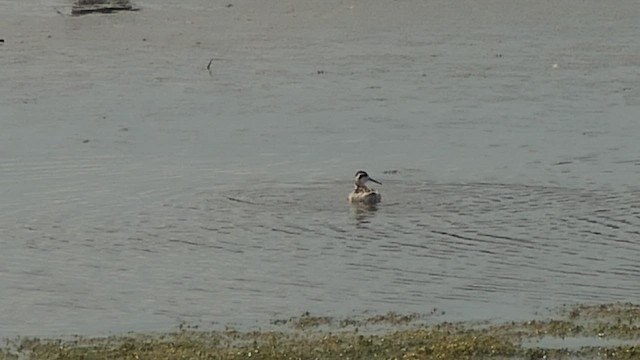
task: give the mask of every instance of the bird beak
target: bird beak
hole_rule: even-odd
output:
[[[369,177],[369,180],[380,185],[382,185],[382,183],[376,180]]]

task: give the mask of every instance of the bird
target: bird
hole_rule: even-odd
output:
[[[382,185],[382,183],[372,178],[363,170],[360,170],[356,172],[354,180],[354,190],[349,194],[348,198],[349,202],[354,203],[358,203],[368,205],[375,205],[381,201],[381,196],[378,191],[368,187],[365,184],[369,181]]]

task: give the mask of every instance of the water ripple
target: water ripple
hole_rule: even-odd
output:
[[[351,208],[345,201],[349,186],[342,183],[277,184],[262,183],[204,191],[196,188],[147,202],[133,213],[106,212],[87,217],[79,213],[83,226],[45,212],[35,213],[31,221],[11,227],[3,223],[5,254],[0,263],[3,297],[0,306],[7,308],[9,299],[26,299],[23,311],[30,308],[77,321],[91,311],[97,319],[119,309],[111,328],[135,323],[168,322],[195,317],[202,321],[252,321],[309,309],[339,315],[359,310],[422,311],[426,308],[442,308],[455,317],[505,317],[567,302],[629,300],[640,296],[638,285],[640,246],[636,241],[640,224],[637,207],[640,196],[633,192],[588,191],[553,187],[520,186],[504,184],[435,184],[386,181],[383,190],[383,203],[376,209]]]

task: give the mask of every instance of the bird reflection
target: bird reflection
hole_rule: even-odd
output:
[[[378,209],[378,207],[374,204],[351,203],[351,211],[358,224],[367,223],[374,217]]]

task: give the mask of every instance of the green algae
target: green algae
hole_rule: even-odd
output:
[[[325,316],[316,316],[306,312],[302,315],[298,317],[292,317],[288,319],[277,319],[270,322],[274,325],[292,325],[295,329],[302,330],[307,330],[315,328],[328,327],[334,326],[340,328],[369,326],[374,325],[380,325],[385,326],[389,325],[396,326],[408,325],[420,319],[427,318],[434,315],[444,314],[437,309],[433,309],[432,311],[426,314],[401,314],[394,312],[389,312],[385,314],[377,314],[372,316],[359,318],[355,317],[341,319]]]
[[[3,350],[0,350],[0,360],[17,360],[18,358],[19,357],[15,354],[11,354]]]
[[[562,307],[555,318],[493,324],[450,323],[444,322],[430,325],[418,324],[417,320],[425,319],[426,315],[392,313],[352,319],[338,319],[306,313],[298,317],[271,322],[280,329],[264,331],[239,331],[232,329],[221,331],[202,331],[183,325],[178,332],[160,335],[129,335],[104,338],[86,338],[78,337],[68,340],[45,340],[30,338],[18,339],[0,352],[0,360],[27,359],[39,360],[44,359],[92,360],[96,359],[260,359],[264,360],[297,359],[409,359],[434,359],[447,360],[470,359],[640,359],[640,347],[634,344],[640,337],[637,326],[640,315],[640,307],[632,304],[607,304],[603,305],[579,305]],[[572,347],[570,340],[563,344],[563,339],[577,338],[588,346]],[[542,339],[555,339],[555,347],[545,346]],[[377,329],[383,323],[384,331]],[[607,343],[599,341],[607,337]]]

